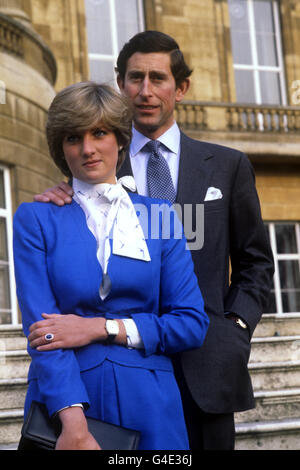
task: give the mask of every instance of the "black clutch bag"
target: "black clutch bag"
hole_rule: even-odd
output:
[[[38,450],[55,450],[56,441],[61,431],[61,427],[59,419],[50,419],[46,408],[43,404],[33,401],[21,431],[23,442],[28,443],[23,449]],[[94,437],[100,446],[102,450],[137,450],[140,437],[140,432],[118,426],[95,419],[87,417],[89,431]],[[19,446],[19,450],[22,450],[22,446]]]

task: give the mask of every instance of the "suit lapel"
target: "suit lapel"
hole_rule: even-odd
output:
[[[213,155],[208,150],[204,143],[191,139],[181,132],[181,148],[179,169],[178,186],[176,201],[180,204],[189,203],[202,203],[205,197],[208,186],[209,187],[213,171]]]

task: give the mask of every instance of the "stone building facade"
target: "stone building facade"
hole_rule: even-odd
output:
[[[51,0],[0,0],[0,324],[5,337],[17,332],[20,318],[14,293],[11,241],[11,222],[14,211],[21,202],[32,200],[33,195],[61,180],[62,176],[49,158],[44,131],[47,109],[56,91],[74,82],[92,78],[114,84],[113,66],[121,44],[136,32],[143,29],[157,29],[171,35],[178,41],[193,72],[191,88],[185,101],[178,106],[176,116],[180,127],[192,137],[237,148],[247,153],[254,166],[262,212],[274,251],[276,267],[271,303],[253,339],[252,370],[258,405],[258,414],[238,419],[243,448],[273,445],[279,435],[278,446],[295,446],[300,432],[300,356],[299,351],[300,329],[300,63],[300,3],[296,0]],[[274,421],[279,415],[278,424],[268,433],[263,423]],[[252,425],[255,421],[262,423],[261,427]],[[10,380],[3,371],[3,380]],[[0,409],[0,442],[1,438],[1,413]]]

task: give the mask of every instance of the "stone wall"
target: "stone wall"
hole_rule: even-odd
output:
[[[58,71],[55,89],[59,90],[72,83],[88,79],[89,74],[87,52],[87,44],[85,22],[85,9],[84,0],[60,0],[50,1],[30,0],[31,6],[31,19],[33,27],[41,36],[48,45],[55,56]]]
[[[44,42],[31,27],[16,19],[16,14],[12,17],[4,15],[1,10],[1,1],[0,4],[0,28],[1,32],[0,69],[0,78],[4,86],[4,90],[0,107],[0,162],[11,169],[13,211],[23,201],[32,199],[33,194],[45,187],[52,185],[62,176],[50,159],[48,153],[45,136],[45,125],[47,109],[55,94],[53,86],[56,76],[56,66],[55,59],[50,50]]]
[[[59,0],[47,2],[36,0],[0,0],[0,69],[1,91],[0,120],[0,162],[10,168],[13,210],[23,201],[32,201],[33,195],[62,180],[63,176],[49,157],[45,134],[47,111],[56,91],[74,82],[88,79],[88,65],[85,32],[84,0]]]
[[[280,220],[285,221],[290,220],[295,221],[300,220],[300,169],[299,164],[295,165],[291,164],[287,165],[282,164],[278,165],[273,164],[272,166],[268,165],[255,165],[257,186],[262,204],[262,215],[265,220]]]

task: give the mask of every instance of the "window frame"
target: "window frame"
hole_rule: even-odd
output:
[[[269,237],[274,259],[275,271],[273,281],[274,279],[274,291],[276,307],[276,312],[269,312],[265,315],[271,314],[284,315],[284,316],[297,314],[298,316],[300,312],[284,312],[283,310],[281,293],[282,291],[280,283],[279,265],[279,261],[292,260],[297,260],[299,263],[299,270],[300,268],[300,221],[275,221],[271,222],[265,222],[268,229]],[[295,229],[296,237],[297,249],[297,253],[289,254],[283,254],[277,253],[276,233],[275,226],[279,224],[289,224],[294,225]]]
[[[118,39],[117,22],[116,7],[115,0],[105,0],[109,2],[110,16],[111,21],[110,22],[111,27],[110,29],[111,33],[112,47],[112,54],[106,54],[90,53],[88,50],[88,57],[89,63],[91,60],[100,61],[111,62],[114,69],[119,54]],[[144,17],[144,13],[143,0],[137,0],[137,5],[138,21],[139,31],[143,31],[145,26]],[[117,87],[116,77],[113,77],[113,81]]]
[[[252,64],[233,63],[234,70],[243,70],[253,73],[254,81],[255,104],[260,105],[265,104],[262,100],[259,72],[277,72],[279,77],[279,86],[281,101],[278,105],[285,106],[287,105],[287,101],[286,84],[284,70],[283,52],[281,38],[281,34],[280,17],[278,0],[271,0],[274,22],[274,31],[276,44],[277,66],[273,66],[259,65],[258,60],[258,53],[256,35],[254,12],[254,1],[260,1],[258,0],[246,0],[247,4],[248,17],[249,21],[250,44],[251,50]]]
[[[5,208],[0,208],[0,217],[5,219],[6,223],[6,234],[7,240],[8,258],[7,262],[8,266],[9,284],[10,305],[10,309],[0,310],[0,316],[2,312],[11,313],[11,320],[9,324],[18,325],[18,311],[16,295],[16,290],[14,270],[13,255],[13,226],[12,222],[13,218],[12,209],[11,190],[10,177],[10,173],[9,169],[5,166],[0,164],[0,170],[3,174],[4,188],[4,194]]]

